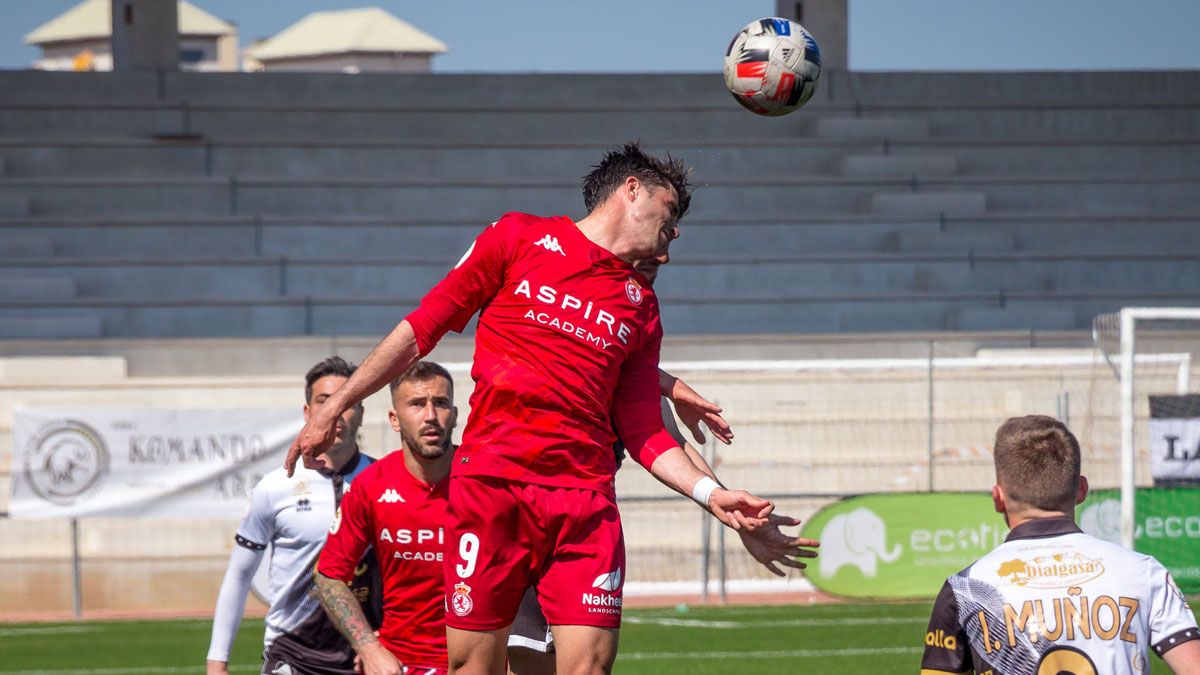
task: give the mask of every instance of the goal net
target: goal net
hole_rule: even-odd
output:
[[[934,343],[925,358],[701,362],[663,363],[664,367],[722,405],[737,434],[733,447],[708,445],[717,472],[725,483],[776,499],[780,513],[805,519],[842,497],[878,493],[949,492],[987,494],[995,480],[991,449],[997,428],[1009,417],[1038,413],[1062,419],[1081,438],[1085,472],[1098,488],[1118,488],[1121,476],[1119,388],[1103,354],[1093,349],[998,348],[988,349]],[[741,584],[771,580],[771,575],[747,555],[731,532],[722,545],[694,505],[671,496],[643,470],[627,469],[618,472],[617,489],[625,524],[630,581],[664,590],[677,583],[694,589],[696,581],[724,576]],[[1142,377],[1137,391],[1177,392],[1177,383],[1192,361],[1181,337],[1174,342],[1146,341],[1134,360]],[[1139,474],[1150,485],[1149,460]]]
[[[1081,442],[1115,458],[1116,472],[1087,473],[1097,494],[1081,510],[1084,526],[1130,547],[1152,553],[1157,545],[1174,546],[1200,541],[1200,400],[1195,371],[1200,353],[1200,308],[1129,308],[1097,316],[1093,323],[1093,340],[1098,363],[1093,380]]]

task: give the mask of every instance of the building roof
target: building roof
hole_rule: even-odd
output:
[[[40,26],[25,36],[24,41],[28,44],[41,44],[105,38],[111,35],[111,0],[85,0],[69,10]],[[178,29],[180,35],[197,36],[216,36],[228,34],[235,30],[233,25],[212,15],[184,0],[178,0]]]
[[[265,61],[333,54],[372,52],[395,53],[442,53],[447,51],[446,44],[379,8],[365,8],[340,11],[314,12],[262,43],[247,50],[248,55],[260,61]]]

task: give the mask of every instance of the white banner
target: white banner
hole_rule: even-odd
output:
[[[263,475],[281,466],[287,450],[304,423],[299,409],[27,409],[13,411],[13,493],[9,509],[13,518],[47,518],[97,516],[188,518],[241,517],[251,490]]]
[[[1156,481],[1200,481],[1200,394],[1174,396],[1158,395],[1150,397],[1151,417],[1149,427],[1152,477]]]

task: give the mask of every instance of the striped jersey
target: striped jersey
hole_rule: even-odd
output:
[[[1152,557],[1083,533],[1069,517],[1030,520],[1012,529],[1005,542],[961,572],[947,579],[936,599],[925,640],[921,674],[976,673],[983,675],[1036,675],[1042,673],[1101,673],[1108,675],[1148,673],[1148,653],[1151,649],[1160,656],[1181,643],[1200,638],[1195,617],[1182,593],[1163,566]]]

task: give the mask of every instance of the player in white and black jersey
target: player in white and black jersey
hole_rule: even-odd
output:
[[[250,583],[265,553],[270,546],[271,593],[264,640],[264,673],[287,675],[307,673],[354,673],[354,652],[309,592],[314,587],[313,570],[344,489],[373,460],[359,452],[356,437],[364,413],[361,404],[346,411],[337,422],[336,442],[323,456],[325,468],[317,470],[299,467],[291,478],[281,467],[267,474],[253,489],[249,507],[235,534],[235,545],[217,600],[207,664],[208,675],[227,674],[230,649],[240,623]],[[355,367],[335,355],[317,364],[306,374],[305,419],[354,372]],[[366,614],[378,623],[380,601],[378,575],[373,555],[367,554],[356,582],[356,595],[365,605]]]
[[[1080,472],[1079,443],[1061,422],[1043,415],[1009,419],[997,432],[994,451],[997,483],[993,488],[995,509],[1004,514],[1011,531],[1004,543],[961,572],[947,579],[936,600],[926,635],[921,674],[974,673],[993,675],[1133,675],[1149,672],[1148,652],[1152,650],[1177,674],[1200,675],[1200,637],[1195,616],[1167,570],[1152,557],[1083,533],[1075,524],[1074,507],[1085,499],[1088,487]]]

